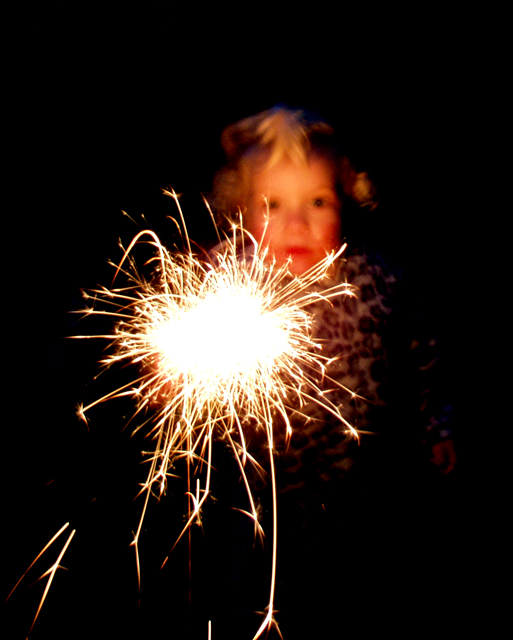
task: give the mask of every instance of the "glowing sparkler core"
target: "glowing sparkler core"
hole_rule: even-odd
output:
[[[232,291],[225,285],[216,280],[215,287],[227,287],[218,293],[211,291],[203,298],[197,300],[190,309],[173,311],[171,317],[161,316],[150,331],[153,347],[163,355],[162,366],[172,378],[178,372],[191,377],[202,376],[202,383],[210,387],[206,380],[211,379],[213,389],[226,385],[241,384],[241,377],[252,378],[260,374],[272,373],[276,360],[284,354],[290,355],[289,337],[291,323],[280,317],[279,313],[266,311],[264,301],[257,291],[251,293],[242,283]]]
[[[244,470],[247,457],[244,421],[249,417],[252,423],[265,430],[270,450],[270,470],[273,493],[273,551],[270,596],[267,614],[254,638],[258,638],[274,621],[273,610],[276,559],[277,515],[273,457],[275,416],[279,414],[284,420],[289,438],[291,430],[288,414],[293,398],[302,406],[309,400],[320,404],[340,420],[342,429],[357,434],[319,387],[321,378],[326,379],[327,361],[312,336],[312,317],[307,308],[318,300],[353,293],[348,285],[333,284],[320,292],[318,285],[345,247],[300,277],[290,275],[286,266],[278,268],[251,236],[239,228],[233,230],[233,239],[223,241],[213,256],[201,260],[190,251],[172,254],[165,249],[152,231],[141,231],[132,242],[118,267],[130,280],[127,288],[97,290],[93,293],[114,311],[93,309],[91,313],[113,315],[119,321],[112,335],[100,336],[111,341],[114,350],[103,362],[107,366],[120,361],[141,364],[141,373],[134,382],[79,410],[81,418],[93,406],[108,399],[128,395],[137,399],[136,415],[149,406],[156,414],[137,428],[153,423],[149,431],[155,441],[148,478],[144,486],[146,500],[134,542],[139,572],[138,542],[149,497],[155,483],[163,493],[174,460],[184,457],[188,460],[189,474],[196,464],[206,462],[205,471],[194,495],[189,493],[193,506],[181,536],[199,515],[203,503],[209,494],[212,459],[212,438],[222,434],[232,447],[246,485],[251,515],[258,532],[259,525],[250,485]],[[143,236],[150,236],[157,253],[154,277],[149,283],[139,275],[131,251]]]

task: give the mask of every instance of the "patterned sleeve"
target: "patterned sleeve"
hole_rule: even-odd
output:
[[[429,322],[425,314],[419,314],[413,324],[413,338],[410,344],[411,369],[415,372],[416,380],[416,390],[418,394],[419,420],[420,426],[423,431],[425,443],[432,445],[441,440],[452,437],[452,430],[451,419],[453,412],[453,406],[448,397],[448,386],[446,378],[444,365],[440,353],[439,341],[434,335]]]

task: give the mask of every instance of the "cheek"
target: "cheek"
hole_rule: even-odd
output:
[[[328,220],[324,221],[317,226],[317,236],[319,244],[322,244],[324,249],[329,250],[337,248],[340,242],[341,232],[341,225],[339,215],[334,215]]]
[[[256,215],[252,212],[248,212],[245,217],[244,222],[244,228],[254,237],[257,242],[261,242],[264,233],[265,227],[265,219],[263,215]]]
[[[267,217],[266,213],[256,212],[248,212],[245,218],[244,226],[247,231],[252,234],[256,241],[272,248],[275,245],[280,243],[283,235],[279,220],[273,216]]]

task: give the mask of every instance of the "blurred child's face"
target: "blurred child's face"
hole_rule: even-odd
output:
[[[284,159],[269,169],[255,172],[252,177],[250,199],[245,221],[245,226],[263,246],[267,246],[279,265],[283,265],[290,259],[290,271],[296,275],[300,275],[326,257],[327,253],[338,248],[340,241],[340,216],[341,202],[337,194],[334,173],[329,162],[323,158],[312,156],[306,165],[298,164]]]

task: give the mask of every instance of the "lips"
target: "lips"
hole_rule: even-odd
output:
[[[274,253],[280,265],[286,265],[291,273],[295,275],[301,275],[314,266],[319,261],[314,250],[304,246],[293,245]]]
[[[297,257],[303,257],[311,255],[313,253],[311,249],[305,247],[297,246],[287,247],[284,252],[287,256],[291,256],[292,258]]]

